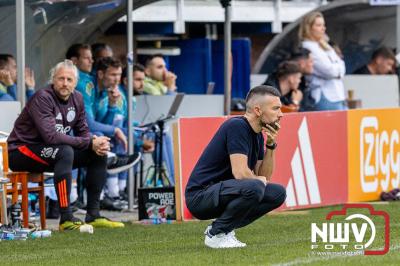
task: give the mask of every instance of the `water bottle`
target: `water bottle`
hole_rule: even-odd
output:
[[[39,231],[35,231],[30,234],[30,237],[33,239],[39,238],[43,238],[50,237],[52,233],[50,230],[37,230]]]
[[[144,219],[140,221],[141,223],[146,225],[153,224],[157,225],[162,224],[172,224],[173,222],[174,221],[169,219],[163,218],[151,218],[149,219]]]
[[[159,222],[158,218],[152,218],[150,219],[145,219],[141,220],[141,223],[146,225],[155,224],[159,224]]]
[[[9,231],[2,231],[0,237],[3,240],[14,240],[15,236],[13,232]]]
[[[16,229],[14,232],[15,236],[14,239],[17,240],[27,240],[28,236],[30,232],[30,230],[28,229],[24,229],[20,228],[22,229]]]
[[[34,239],[41,238],[41,234],[40,231],[35,231],[31,233],[30,236],[33,240]]]
[[[21,206],[17,201],[17,203],[11,206],[11,218],[12,226],[15,228],[21,228]]]

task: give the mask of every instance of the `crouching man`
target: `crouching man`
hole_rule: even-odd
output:
[[[222,124],[202,154],[190,176],[186,189],[186,203],[188,208],[195,217],[201,219],[210,219],[217,218],[207,228],[205,232],[205,245],[212,248],[232,248],[245,247],[246,245],[235,237],[234,229],[240,228],[248,225],[272,210],[278,208],[284,201],[286,197],[285,187],[270,182],[274,167],[274,153],[277,146],[276,139],[280,127],[279,123],[282,116],[280,94],[275,88],[268,86],[258,86],[249,91],[246,100],[246,112],[244,116],[230,118]],[[266,145],[264,146],[263,130],[267,136]]]

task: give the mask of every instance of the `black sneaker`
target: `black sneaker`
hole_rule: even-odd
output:
[[[86,205],[85,205],[81,202],[78,200],[75,201],[70,204],[71,211],[73,212],[73,213],[78,211],[80,210],[84,210],[86,209]]]
[[[47,198],[46,214],[46,218],[49,219],[57,219],[60,217],[60,213],[58,203],[58,201],[51,200],[50,198]]]
[[[111,198],[107,196],[105,196],[100,202],[100,207],[102,210],[121,211],[126,210],[128,207],[127,203],[126,203],[122,201],[117,198]]]
[[[128,194],[124,191],[119,191],[119,195],[121,200],[128,201]]]
[[[140,152],[129,155],[118,155],[112,158],[109,162],[107,166],[107,173],[110,175],[115,175],[119,173],[127,170],[132,167],[138,163],[141,157],[141,153]]]

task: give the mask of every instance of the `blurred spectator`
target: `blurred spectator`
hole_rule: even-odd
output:
[[[106,57],[99,60],[97,66],[97,74],[96,91],[97,95],[96,100],[97,103],[95,116],[97,121],[103,121],[104,117],[107,113],[109,108],[113,111],[115,111],[117,107],[121,107],[122,104],[126,104],[126,101],[124,102],[121,94],[118,88],[121,79],[122,71],[122,65],[120,61],[110,57]],[[121,126],[115,126],[115,137],[125,148],[127,151],[127,140],[126,136],[121,129]]]
[[[171,185],[174,184],[174,168],[172,142],[172,138],[168,133],[164,132],[163,144],[163,159],[168,173],[168,177]],[[138,95],[142,94],[143,88],[143,83],[145,75],[143,66],[139,64],[134,64],[133,69],[133,86],[134,94]],[[140,136],[138,132],[135,131],[135,135],[136,139],[135,147],[144,151],[145,152],[150,152],[154,151],[154,141],[150,139],[154,139],[154,134],[150,133],[145,134],[144,136]],[[125,68],[122,76],[121,89],[126,99],[128,94],[127,87],[127,81],[126,74],[127,70]],[[133,113],[136,109],[136,99],[137,98],[133,97]],[[140,122],[134,121],[134,125],[138,126]],[[153,155],[154,160],[158,156],[156,152]],[[128,118],[126,115],[126,120]]]
[[[300,111],[308,110],[314,105],[314,101],[311,95],[311,90],[307,81],[305,77],[307,75],[311,75],[313,72],[313,60],[308,49],[302,48],[298,48],[293,51],[291,55],[291,61],[294,61],[298,63],[302,74],[301,81],[299,85],[299,89],[303,94],[303,98],[300,104]]]
[[[127,116],[127,100],[119,88],[122,72],[122,65],[119,60],[110,57],[106,57],[99,60],[97,66],[97,90],[99,94],[97,111],[96,116],[96,120],[102,123],[114,126],[125,132],[124,136],[128,133],[124,129]],[[105,190],[105,196],[102,201],[102,207],[106,209],[117,210],[127,209],[127,202],[120,199],[120,195],[122,195],[126,187],[128,175],[126,171],[115,175],[108,175]],[[117,139],[111,139],[113,153],[120,154],[126,154],[127,150],[127,142],[122,141],[122,142]]]
[[[78,69],[79,71],[79,76],[78,83],[76,89],[82,93],[84,101],[85,107],[86,115],[88,119],[94,117],[94,107],[93,105],[95,101],[95,92],[94,79],[92,75],[90,74],[92,70],[93,62],[91,50],[89,45],[85,44],[74,44],[70,46],[66,54],[66,58],[71,60]]]
[[[144,66],[140,64],[134,64],[133,67],[133,95],[135,96],[139,95],[143,95],[144,91],[145,70]],[[124,68],[122,75],[122,82],[121,82],[126,89],[127,85],[127,68]]]
[[[108,45],[104,43],[95,43],[91,45],[91,49],[93,54],[93,58],[95,63],[95,66],[99,60],[106,57],[113,57],[113,52],[112,48]]]
[[[294,50],[291,55],[290,61],[294,61],[298,63],[300,70],[303,75],[308,75],[312,73],[313,71],[313,60],[308,49],[304,48],[299,48],[295,50]]]
[[[15,58],[9,54],[0,54],[0,101],[17,101],[17,66]],[[35,92],[35,82],[34,73],[32,69],[26,68],[25,71],[26,96],[28,100]]]
[[[311,91],[311,95],[315,102],[314,106],[310,107],[309,111],[336,110],[343,110],[347,109],[345,102],[345,94],[343,82],[343,78],[345,74],[345,66],[344,62],[332,47],[327,42],[328,38],[325,33],[326,29],[323,15],[319,12],[311,12],[303,18],[299,31],[299,36],[302,47],[310,50],[314,65],[313,73],[306,76]]]
[[[291,61],[285,61],[280,64],[277,71],[269,76],[267,80],[263,85],[268,85],[277,88],[280,92],[282,96],[280,98],[283,106],[283,110],[287,112],[295,111],[299,110],[300,103],[303,97],[302,93],[299,89],[299,85],[301,81],[301,76],[302,76],[300,67],[297,62]]]
[[[79,79],[76,88],[83,96],[85,109],[86,119],[91,133],[97,136],[103,136],[103,135],[114,138],[113,141],[116,139],[123,143],[124,150],[126,149],[127,143],[126,137],[122,130],[122,127],[115,126],[111,124],[104,123],[95,120],[96,115],[99,111],[99,107],[98,104],[101,98],[108,102],[108,94],[107,90],[103,90],[103,83],[99,84],[102,89],[98,92],[95,81],[95,77],[91,74],[93,66],[93,62],[91,48],[88,44],[73,44],[68,50],[66,54],[66,58],[71,60],[78,69],[79,75]],[[119,156],[124,153],[120,151],[120,155],[116,157],[120,164],[129,164],[132,163],[125,160],[130,157],[130,161],[136,161],[137,154],[129,156]],[[114,83],[119,84],[119,78]],[[121,67],[119,63],[119,68]]]
[[[354,71],[353,74],[381,75],[392,74],[393,74],[393,69],[395,65],[396,61],[395,55],[392,50],[386,47],[381,47],[379,48],[373,52],[370,62],[368,64],[361,67]]]
[[[144,68],[141,64],[133,64],[133,95],[143,95],[144,79],[145,79]],[[135,137],[135,148],[142,151],[147,152],[154,152],[154,141],[150,140],[146,137],[141,135],[141,133],[137,131],[134,131]],[[127,87],[128,83],[127,78],[127,68],[124,68],[122,75],[121,85],[120,86],[120,90],[123,95],[125,99],[128,99],[128,92]],[[128,118],[127,109],[119,111],[124,114],[124,122],[125,120],[124,126],[127,127],[128,122]],[[133,110],[133,114],[136,110],[136,97],[132,97]],[[139,122],[134,120],[134,126],[139,126]]]
[[[177,76],[173,73],[167,70],[165,61],[162,55],[157,54],[148,58],[146,62],[145,71],[146,76],[144,84],[144,93],[152,95],[157,95],[174,94],[177,88],[176,83]]]
[[[95,116],[98,108],[97,103],[101,97],[107,97],[107,91],[105,90],[97,91],[95,87],[95,78],[91,74],[93,63],[92,54],[90,46],[85,44],[73,44],[68,50],[66,54],[66,58],[72,60],[79,70],[79,80],[76,89],[83,94],[87,121],[91,132],[96,135],[103,135],[116,138],[125,143],[126,143],[126,137],[120,128],[95,121]]]

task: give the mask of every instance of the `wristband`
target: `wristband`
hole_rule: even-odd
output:
[[[275,142],[271,145],[266,144],[266,148],[270,150],[274,150],[277,146],[277,143]]]

